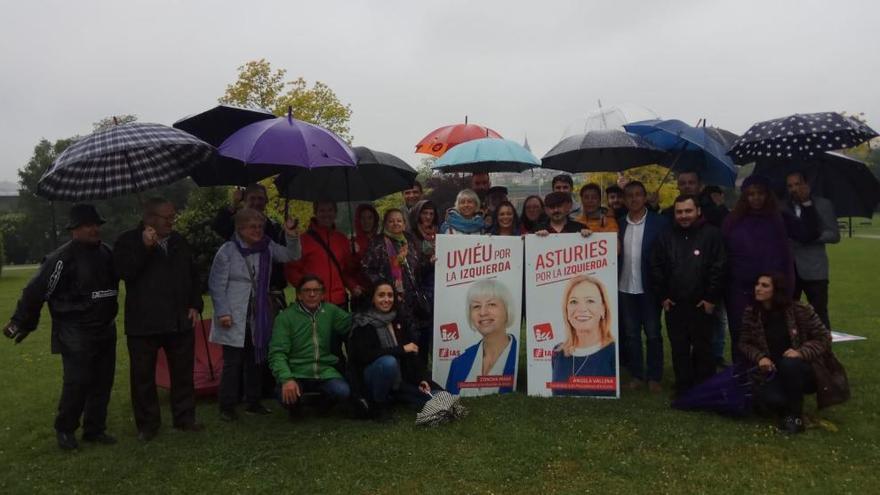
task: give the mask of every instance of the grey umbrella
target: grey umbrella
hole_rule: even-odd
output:
[[[640,166],[662,162],[669,157],[668,153],[652,145],[640,137],[620,130],[609,129],[590,131],[584,134],[573,135],[562,140],[542,157],[542,167],[574,173],[585,172],[620,171]]]

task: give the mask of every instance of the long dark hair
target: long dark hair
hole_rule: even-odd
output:
[[[769,278],[773,287],[773,292],[770,303],[770,311],[786,310],[792,303],[792,301],[788,294],[788,280],[786,276],[779,272],[766,272],[758,275],[752,287],[756,286],[759,280],[764,277]],[[752,300],[752,305],[760,314],[768,311],[764,308],[763,304],[755,299],[753,289]]]
[[[509,207],[513,213],[513,221],[512,225],[513,231],[512,235],[520,235],[520,223],[515,206],[509,201],[505,200],[498,204],[492,213],[492,226],[489,232],[493,235],[499,235],[500,233],[498,221],[498,213],[502,207]]]
[[[548,220],[546,213],[544,210],[544,203],[542,198],[537,195],[531,195],[526,197],[522,205],[522,211],[519,218],[520,218],[523,228],[530,233],[536,232],[538,226],[544,223]],[[531,221],[526,215],[525,209],[528,202],[533,198],[538,200],[541,207],[541,213],[536,221]]]
[[[765,193],[765,202],[763,208],[757,213],[768,216],[773,215],[780,216],[777,200],[775,195],[771,189],[766,183],[760,181],[756,181],[743,188],[741,193],[730,215],[735,220],[741,219],[753,211],[748,203],[747,192],[748,188],[753,187],[760,187]]]

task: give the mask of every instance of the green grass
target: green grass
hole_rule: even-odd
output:
[[[565,398],[540,399],[518,394],[465,400],[472,413],[463,421],[436,429],[415,428],[413,412],[397,410],[395,424],[383,425],[351,420],[338,413],[325,418],[310,416],[291,424],[278,408],[269,417],[245,417],[237,424],[220,423],[213,400],[199,401],[198,417],[208,428],[201,434],[183,434],[170,431],[166,394],[161,394],[164,424],[159,437],[146,445],[136,440],[128,393],[128,363],[124,337],[119,339],[116,381],[109,412],[109,431],[120,438],[118,446],[82,446],[78,452],[64,453],[55,446],[52,422],[60,387],[60,357],[49,354],[49,318],[45,313],[39,331],[17,346],[0,341],[0,493],[237,493],[246,491],[300,493],[631,493],[879,493],[880,484],[874,471],[880,464],[880,388],[877,384],[876,356],[880,355],[880,312],[878,308],[876,255],[880,250],[880,240],[847,239],[830,249],[833,269],[831,315],[836,328],[869,337],[867,341],[836,345],[835,350],[849,372],[853,397],[849,403],[821,412],[838,430],[816,428],[792,439],[776,433],[769,419],[732,419],[704,413],[685,413],[669,409],[667,398],[642,392],[625,393],[620,401]],[[0,308],[10,315],[22,286],[33,272],[23,270],[4,272],[0,284]],[[815,400],[808,398],[808,413],[815,414]],[[671,373],[668,356],[665,383],[668,387]]]

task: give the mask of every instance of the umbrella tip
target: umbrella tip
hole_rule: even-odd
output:
[[[468,117],[466,114],[465,117],[464,122],[466,126],[468,123]]]

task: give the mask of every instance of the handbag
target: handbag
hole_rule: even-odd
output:
[[[817,406],[820,409],[845,402],[850,398],[850,391],[847,374],[842,364],[831,351],[820,358],[811,362],[816,383],[817,393]]]

